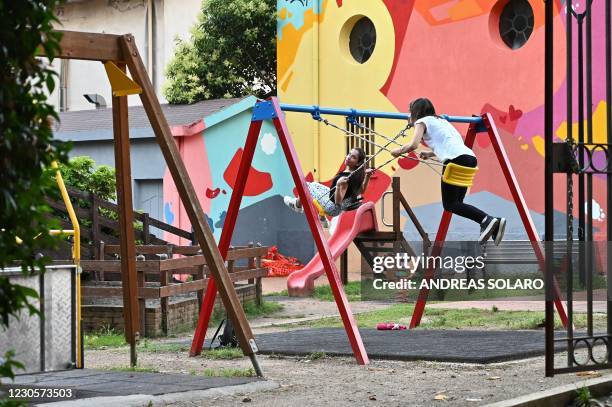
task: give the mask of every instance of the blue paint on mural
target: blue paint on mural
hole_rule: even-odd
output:
[[[323,0],[277,0],[277,10],[281,10],[283,8],[287,8],[287,13],[284,19],[277,18],[277,35],[279,40],[282,39],[282,30],[285,26],[290,24],[294,26],[297,31],[304,25],[304,15],[307,10],[312,9],[315,14],[319,14],[322,9]]]
[[[172,203],[170,202],[165,202],[164,205],[164,216],[165,222],[171,225],[173,224],[175,217],[174,213],[172,211]]]
[[[209,214],[204,213],[205,219],[207,222],[209,226],[209,227],[214,234],[215,229],[213,220],[212,218],[207,215]]]
[[[225,211],[223,211],[220,215],[219,220],[215,223],[215,227],[222,229],[224,226],[224,224],[227,212]]]

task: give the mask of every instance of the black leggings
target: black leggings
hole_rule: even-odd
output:
[[[451,185],[441,182],[441,190],[443,206],[445,210],[480,223],[484,220],[487,214],[481,210],[471,205],[464,203],[463,202],[468,188]],[[462,166],[475,168],[477,165],[477,159],[473,156],[464,154],[450,160],[445,161],[444,171],[446,168],[446,164],[451,162]]]

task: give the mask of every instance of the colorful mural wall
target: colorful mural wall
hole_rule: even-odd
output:
[[[233,105],[189,125],[172,127],[172,131],[205,214],[207,221],[217,240],[220,238],[249,126],[253,107],[256,101],[256,97],[248,97]],[[234,241],[243,244],[251,240],[269,245],[278,244],[278,232],[284,230],[298,230],[305,229],[305,220],[295,218],[288,222],[277,222],[281,214],[278,210],[279,202],[282,206],[282,196],[291,193],[294,185],[273,124],[269,122],[263,124],[244,195]],[[167,168],[163,180],[164,196],[164,221],[185,230],[191,230],[191,224],[180,200],[174,183]],[[185,240],[168,234],[166,238],[176,244],[191,244]],[[248,224],[253,229],[258,229],[261,233],[250,233]],[[312,246],[305,255],[312,255]],[[292,212],[283,206],[287,213]],[[262,242],[257,236],[263,236]]]
[[[430,97],[440,114],[469,115],[491,112],[498,127],[519,183],[538,229],[543,233],[544,194],[543,190],[544,58],[544,3],[539,0],[278,0],[278,74],[279,98],[286,103],[387,111],[407,111],[410,100],[423,96]],[[343,135],[305,115],[287,114],[288,123],[298,146],[304,170],[320,180],[330,179],[337,170],[346,148]],[[435,233],[441,214],[439,175],[422,163],[396,162],[380,170],[377,191],[369,197],[379,202],[380,191],[385,189],[391,176],[401,176],[403,192],[430,233]],[[482,207],[492,214],[510,218],[506,233],[507,239],[527,239],[488,141],[482,136],[475,147],[480,169],[467,201]],[[593,33],[593,60],[602,62],[593,66],[593,122],[595,141],[605,137],[604,23],[604,1],[594,0],[593,26],[602,30]],[[556,102],[555,127],[558,141],[565,139],[567,126],[564,103],[566,97],[565,58],[565,13],[558,10],[561,3],[557,2],[554,27],[556,64],[554,85]],[[375,28],[375,45],[368,45],[372,55],[365,62],[357,60],[351,49],[351,33],[365,16]],[[519,11],[531,8],[531,17],[522,21],[514,15],[515,41],[525,38],[519,48],[506,45],[500,19],[510,6],[517,6]],[[604,239],[606,217],[603,179],[594,180],[594,225],[600,232],[594,238]],[[473,239],[477,230],[476,224],[455,217],[448,236],[452,239]],[[376,120],[376,131],[394,136],[405,124],[388,120]],[[561,215],[565,210],[565,181],[560,177],[556,186],[555,208]],[[344,118],[328,117],[337,125],[344,126]],[[564,231],[564,216],[559,216],[558,231]],[[384,152],[378,162],[385,162],[390,157]],[[467,128],[456,126],[464,135]],[[406,225],[408,235],[414,232]],[[575,217],[580,209],[575,204]]]

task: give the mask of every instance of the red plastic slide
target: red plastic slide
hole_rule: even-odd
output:
[[[333,234],[328,241],[328,243],[333,260],[336,260],[345,250],[359,233],[378,229],[373,202],[366,202],[356,210],[342,213],[339,217],[338,223]],[[318,252],[305,267],[294,272],[289,275],[287,281],[288,292],[290,296],[306,296],[312,293],[314,289],[314,280],[324,274],[323,266]]]

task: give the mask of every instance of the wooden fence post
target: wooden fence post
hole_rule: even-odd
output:
[[[144,213],[142,214],[143,218],[142,222],[143,226],[143,241],[145,245],[151,244],[150,243],[151,239],[150,238],[150,226],[149,215],[148,213]]]
[[[90,195],[91,199],[91,218],[92,220],[90,237],[92,246],[95,250],[92,250],[91,258],[94,259],[100,255],[94,252],[98,249],[98,244],[100,240],[99,231],[99,207],[98,198],[95,194],[91,193]]]

